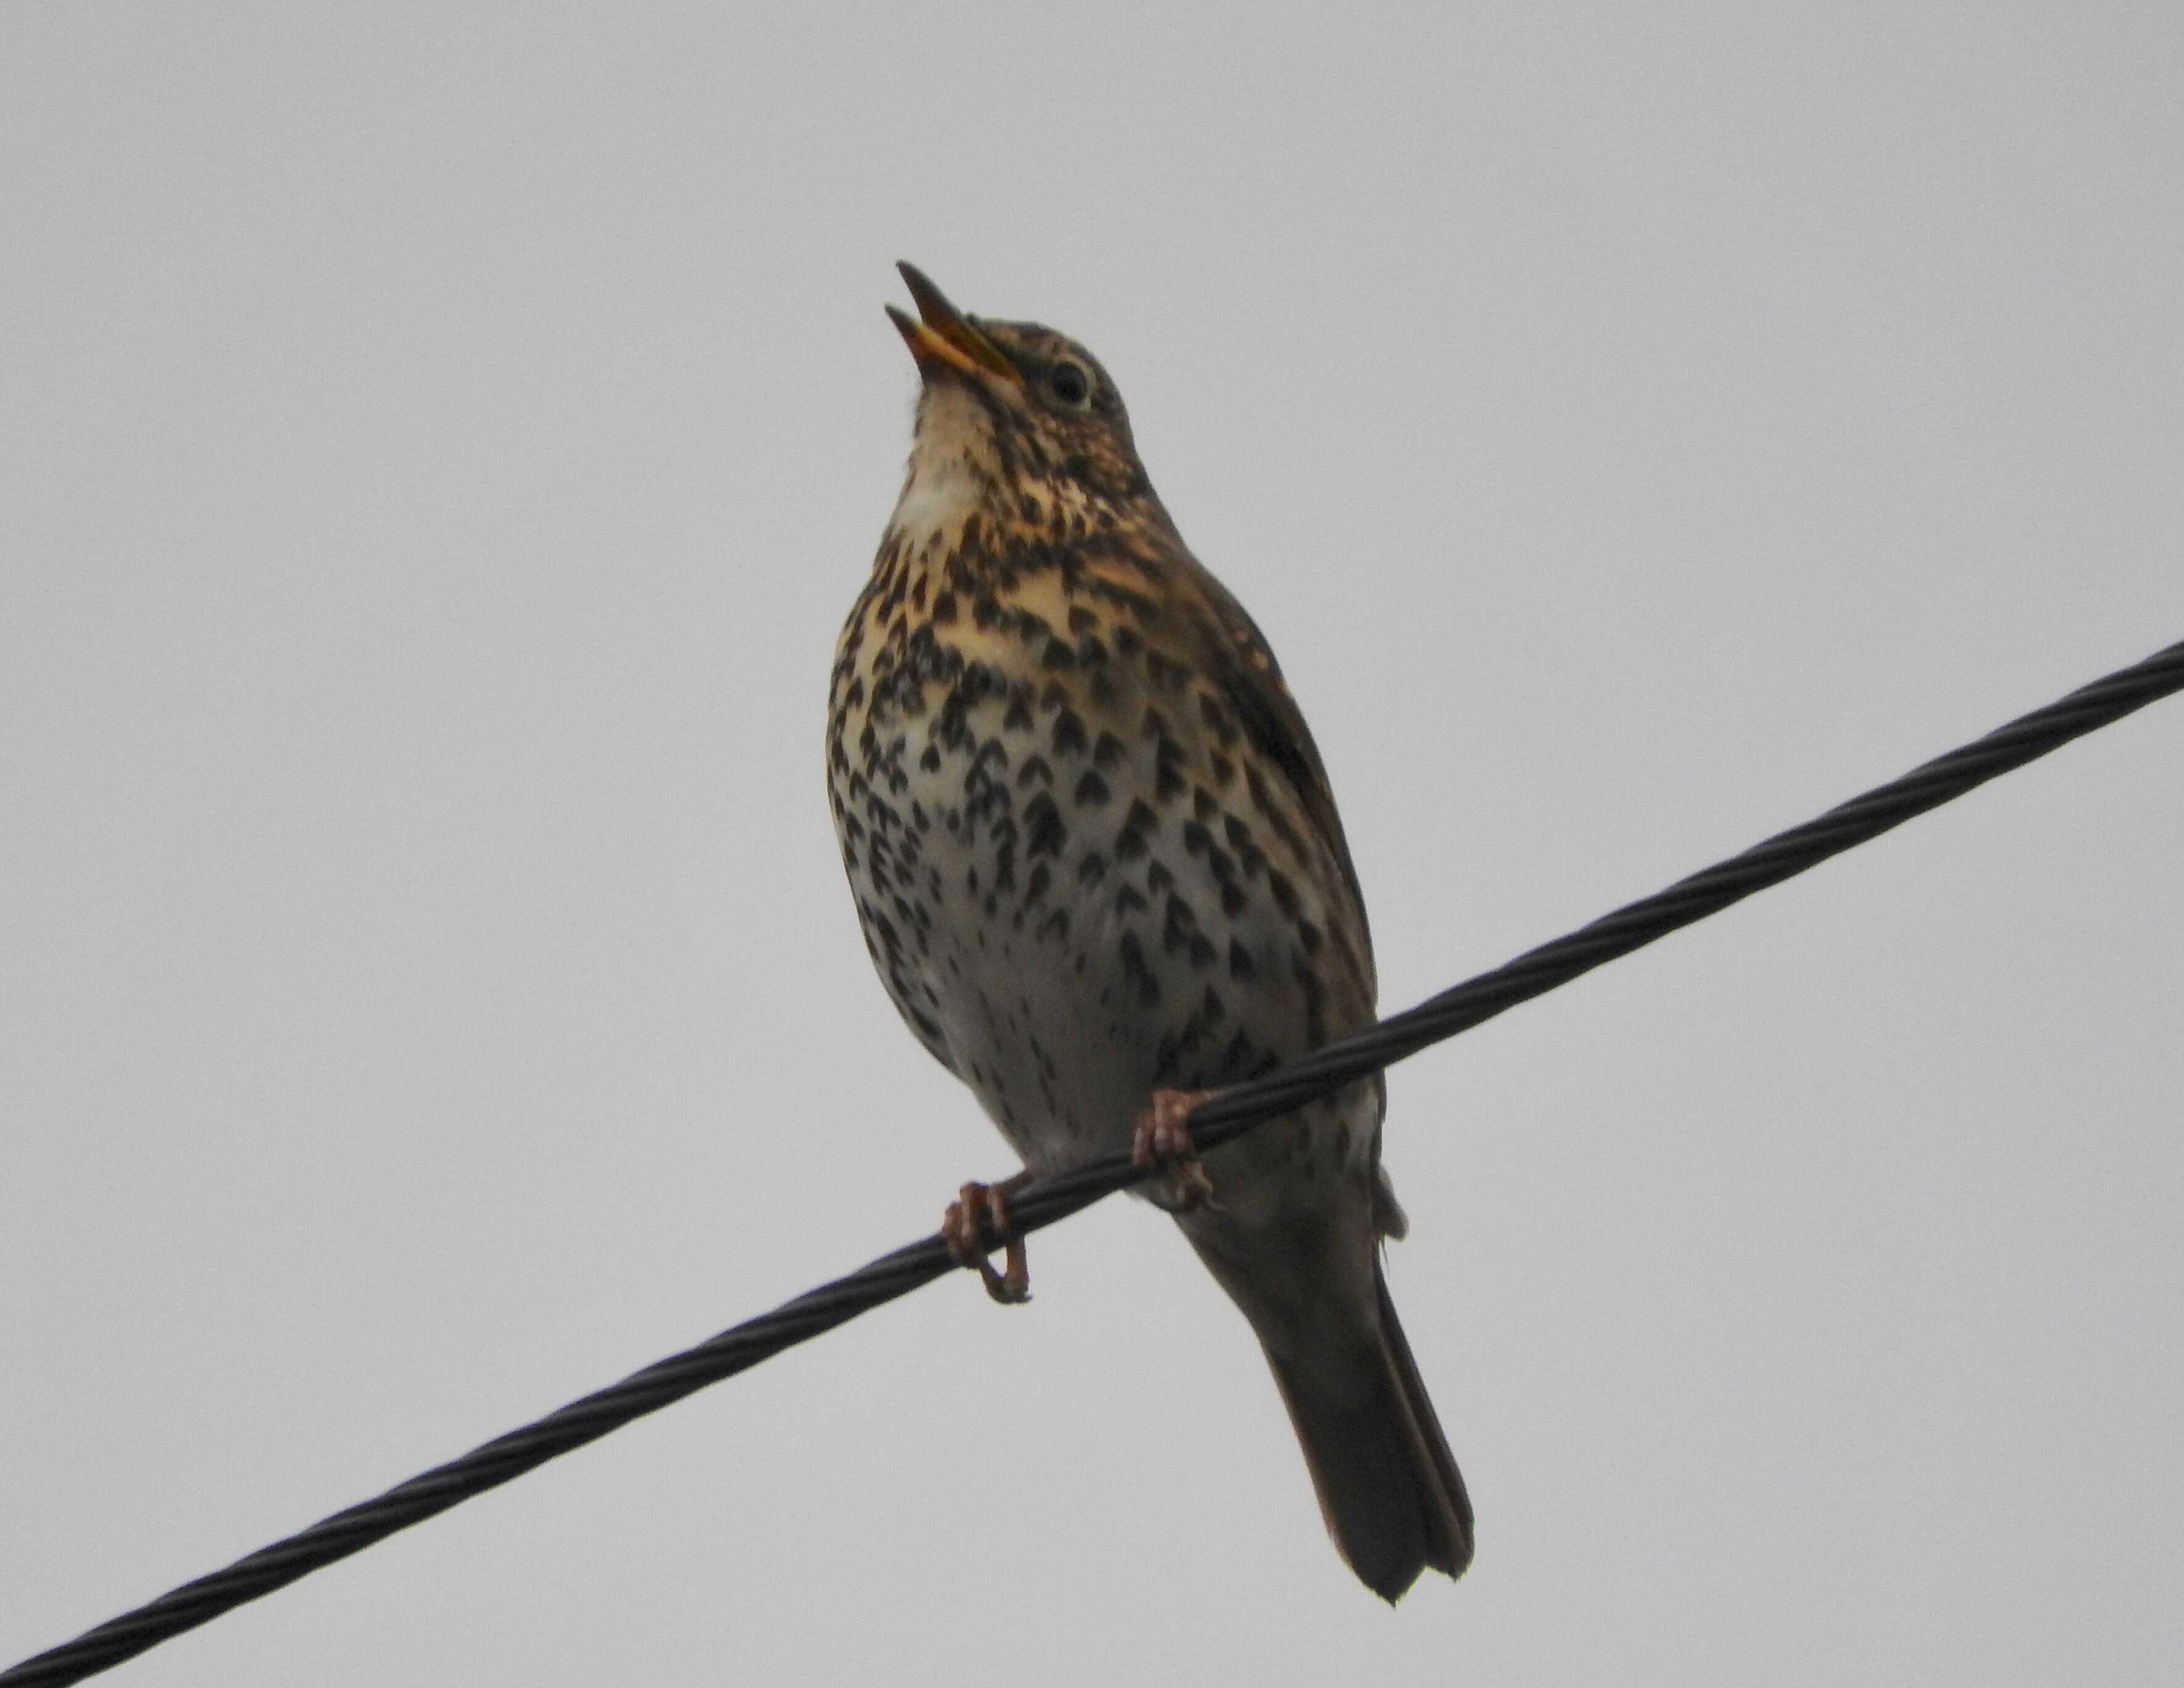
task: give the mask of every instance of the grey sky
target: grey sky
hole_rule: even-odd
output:
[[[2174,6],[1168,8],[62,5],[0,8],[0,1663],[16,1659],[933,1227],[956,1183],[1011,1167],[972,1102],[903,1032],[864,958],[827,820],[817,750],[830,648],[897,490],[915,376],[880,308],[910,256],[972,310],[1051,321],[1103,358],[1182,530],[1266,627],[1326,752],[1373,913],[1386,1008],[1399,1008],[2184,635],[2184,17]],[[2174,1680],[2184,1668],[2184,706],[2171,702],[1395,1072],[1387,1156],[1415,1225],[1390,1277],[1480,1515],[1477,1569],[1385,1611],[1335,1561],[1250,1335],[1161,1219],[1117,1201],[1034,1242],[1035,1304],[1007,1313],[952,1280],[136,1662],[131,1684],[725,1682],[2033,1683]]]

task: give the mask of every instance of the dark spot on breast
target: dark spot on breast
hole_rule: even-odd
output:
[[[1324,1018],[1325,987],[1316,970],[1312,968],[1301,952],[1293,952],[1290,959],[1290,971],[1304,995],[1306,1008],[1306,1034],[1308,1044],[1315,1047],[1327,1040]]]
[[[1276,1064],[1271,1055],[1260,1053],[1246,1033],[1240,1030],[1233,1037],[1222,1056],[1221,1070],[1230,1081],[1256,1075]]]
[[[1027,854],[1032,858],[1058,854],[1067,841],[1067,827],[1051,793],[1042,791],[1028,802],[1023,813]]]
[[[1106,781],[1098,772],[1088,769],[1078,781],[1073,795],[1075,802],[1079,808],[1098,807],[1108,801],[1110,791]]]
[[[1189,670],[1182,664],[1159,651],[1149,647],[1145,652],[1145,668],[1149,680],[1156,691],[1170,695],[1179,691],[1189,679]]]
[[[1265,782],[1256,769],[1246,769],[1246,782],[1253,804],[1265,818],[1278,840],[1297,861],[1306,860],[1306,852],[1302,841],[1287,816],[1274,801]]]
[[[1149,965],[1136,931],[1123,932],[1119,947],[1124,978],[1136,986],[1141,1004],[1149,1007],[1157,1002],[1160,994],[1159,980]]]
[[[1229,974],[1238,981],[1247,981],[1252,978],[1256,969],[1250,953],[1240,939],[1231,938],[1228,958]]]
[[[1181,897],[1170,895],[1166,903],[1162,934],[1162,949],[1170,952],[1186,946],[1197,930],[1195,913]]]

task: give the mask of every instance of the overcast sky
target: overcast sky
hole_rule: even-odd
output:
[[[1052,322],[1106,361],[1178,525],[1279,649],[1334,774],[1396,1009],[2184,636],[2184,20],[2176,6],[1351,7],[1301,23],[1269,8],[9,3],[0,41],[0,1664],[38,1650],[921,1234],[960,1181],[1014,1166],[973,1102],[905,1034],[866,963],[826,810],[819,751],[830,650],[898,489],[916,377],[882,309],[908,256],[974,311]],[[125,1666],[130,1684],[1938,1683],[2155,1682],[2184,1674],[2184,702],[2170,702],[1394,1072],[1386,1156],[1414,1224],[1390,1280],[1479,1508],[1477,1568],[1387,1611],[1334,1558],[1256,1345],[1163,1219],[1116,1200],[1034,1241],[1034,1304],[1001,1311],[958,1276]]]

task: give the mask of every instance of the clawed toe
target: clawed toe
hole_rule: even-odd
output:
[[[941,1236],[951,1257],[961,1265],[977,1269],[990,1297],[1000,1304],[1018,1304],[1029,1301],[1028,1257],[1024,1240],[1011,1232],[1007,1198],[1031,1181],[1027,1171],[994,1185],[972,1181],[962,1185],[957,1200],[948,1206],[941,1226]],[[997,1271],[989,1256],[996,1244],[1004,1248],[1005,1269]]]
[[[1131,1152],[1133,1164],[1143,1169],[1158,1166],[1165,1169],[1167,1202],[1173,1211],[1187,1212],[1199,1208],[1212,1196],[1213,1187],[1195,1151],[1187,1123],[1191,1109],[1213,1092],[1162,1090],[1153,1091],[1149,1108],[1137,1119]]]

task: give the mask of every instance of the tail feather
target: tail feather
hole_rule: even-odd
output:
[[[1329,1532],[1339,1552],[1362,1580],[1391,1604],[1401,1596],[1426,1568],[1457,1578],[1469,1564],[1473,1552],[1473,1513],[1463,1482],[1427,1394],[1376,1262],[1379,1351],[1364,1358],[1340,1392],[1327,1387],[1319,1371],[1290,1364],[1268,1349],[1267,1358],[1301,1443]]]
[[[1364,1583],[1392,1603],[1429,1568],[1460,1577],[1473,1558],[1473,1514],[1464,1485],[1390,1298],[1379,1255],[1379,1204],[1360,1199],[1256,1224],[1218,1212],[1194,1213],[1183,1222],[1187,1237],[1255,1330],[1295,1430],[1329,1534],[1341,1555]]]

